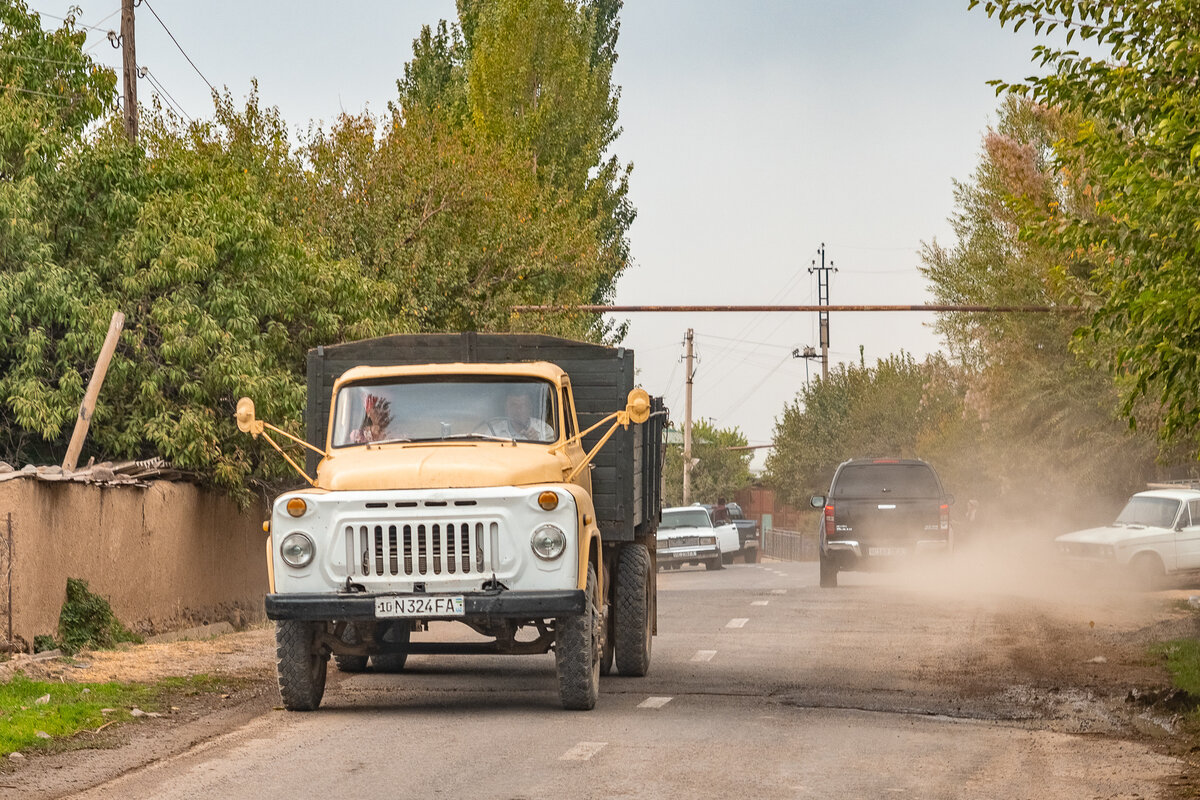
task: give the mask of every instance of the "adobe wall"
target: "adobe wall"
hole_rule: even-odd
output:
[[[0,641],[7,639],[11,615],[12,636],[31,644],[35,635],[56,633],[67,577],[85,579],[92,591],[108,598],[119,621],[138,633],[151,633],[226,619],[238,626],[263,617],[263,597],[267,590],[262,506],[242,513],[230,499],[187,483],[159,481],[146,488],[44,482],[27,478],[0,482]],[[12,521],[12,550],[8,552],[8,516]]]

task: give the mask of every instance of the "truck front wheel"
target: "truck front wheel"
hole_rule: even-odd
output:
[[[602,637],[596,574],[594,566],[589,563],[586,581],[586,600],[584,613],[577,616],[559,618],[556,622],[555,656],[561,703],[566,710],[591,710],[595,705],[599,691],[599,686]]]
[[[329,654],[318,649],[316,642],[318,634],[324,631],[327,623],[296,620],[276,620],[277,669],[278,683],[284,707],[290,711],[310,711],[319,708],[325,687]]]
[[[616,664],[621,675],[641,677],[647,674],[651,657],[654,615],[654,575],[649,552],[644,544],[631,544],[621,548],[617,561],[615,596],[615,626]]]

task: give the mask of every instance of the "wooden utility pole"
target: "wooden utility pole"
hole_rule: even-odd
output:
[[[107,334],[78,414],[77,421],[62,466],[63,471],[74,471],[83,445],[86,438],[94,408],[110,362],[118,342],[125,318],[122,312],[114,312]]]
[[[131,143],[136,143],[138,131],[138,116],[137,87],[138,71],[136,66],[134,24],[134,0],[122,0],[121,31],[121,41],[123,60],[123,80],[124,118],[127,137]]]
[[[692,458],[692,400],[693,378],[693,345],[694,331],[689,328],[686,333],[685,340],[686,345],[685,354],[685,376],[686,380],[685,399],[683,462],[683,505],[690,505]]]

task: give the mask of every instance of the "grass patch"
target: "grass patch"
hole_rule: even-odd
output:
[[[1167,668],[1171,675],[1175,686],[1193,696],[1200,699],[1200,639],[1180,639],[1160,643],[1153,648],[1152,652],[1165,659]]]
[[[58,683],[35,681],[17,672],[9,681],[0,684],[0,756],[17,751],[45,750],[78,733],[133,719],[131,712],[135,707],[150,713],[167,706],[172,697],[218,692],[228,688],[228,682],[209,675],[165,679],[154,684],[90,683]],[[47,695],[50,699],[44,703],[36,702]]]

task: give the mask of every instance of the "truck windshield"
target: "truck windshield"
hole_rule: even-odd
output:
[[[448,439],[498,439],[545,443],[557,441],[556,389],[550,382],[534,378],[469,376],[421,376],[350,384],[341,388],[336,397],[332,441],[333,448],[392,441],[430,441]]]
[[[1180,501],[1175,499],[1159,497],[1141,497],[1135,496],[1129,501],[1116,520],[1117,524],[1126,525],[1140,525],[1165,528],[1172,527],[1179,511]]]
[[[923,464],[903,464],[872,463],[845,466],[838,474],[831,494],[839,498],[940,498],[942,493],[936,477],[931,468]]]
[[[659,529],[666,529],[692,527],[708,528],[712,527],[708,514],[701,506],[696,508],[674,511],[664,511]]]

